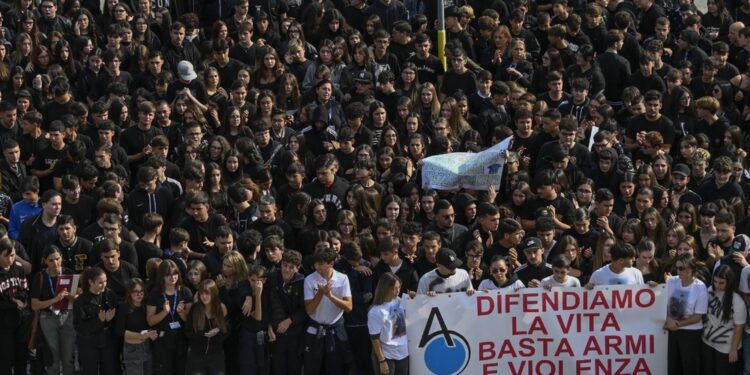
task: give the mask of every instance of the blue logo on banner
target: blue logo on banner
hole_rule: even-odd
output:
[[[431,311],[426,324],[420,341],[419,348],[424,348],[424,362],[428,370],[435,375],[453,375],[462,373],[464,369],[468,366],[471,351],[467,341],[463,336],[456,332],[448,329],[438,308],[434,307]],[[437,321],[439,329],[433,332],[430,331],[433,324],[433,319]]]

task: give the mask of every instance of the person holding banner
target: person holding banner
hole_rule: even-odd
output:
[[[643,285],[644,281],[641,271],[633,266],[636,256],[635,248],[631,245],[621,241],[616,241],[610,250],[611,262],[594,271],[586,287],[588,289],[593,289],[594,286],[603,285]]]
[[[697,259],[688,253],[678,256],[676,263],[678,277],[672,277],[667,282],[668,308],[666,321],[664,328],[669,331],[668,344],[668,375],[700,375],[701,363],[701,337],[703,330],[703,318],[708,309],[708,299],[706,285],[696,278],[698,267]],[[612,250],[614,259],[615,249],[619,247],[615,245]]]
[[[490,277],[483,280],[478,287],[478,290],[487,292],[491,290],[505,290],[516,291],[525,287],[523,283],[518,278],[515,273],[512,272],[506,258],[500,255],[497,255],[492,258],[489,269]]]
[[[406,334],[405,311],[402,304],[400,279],[394,273],[385,273],[380,278],[374,294],[373,304],[368,313],[367,322],[373,349],[372,356],[375,374],[386,375],[407,375],[409,371],[409,360],[408,343]]]
[[[434,296],[441,293],[459,292],[464,291],[469,295],[473,294],[474,290],[471,283],[471,279],[467,271],[459,268],[463,263],[452,249],[442,248],[436,256],[436,266],[437,268],[425,274],[420,278],[417,291],[417,294],[425,294],[429,296]]]

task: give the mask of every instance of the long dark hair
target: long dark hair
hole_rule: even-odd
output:
[[[205,331],[205,323],[208,318],[206,315],[207,311],[211,313],[210,321],[216,325],[222,332],[226,332],[227,330],[226,320],[224,315],[224,311],[219,295],[219,289],[214,281],[209,279],[200,283],[197,290],[198,298],[192,307],[193,319],[193,325],[194,331],[199,333]],[[202,303],[199,294],[201,293],[205,293],[210,295],[211,299],[210,304],[207,306]]]
[[[713,277],[723,279],[725,280],[725,288],[722,303],[722,314],[721,319],[723,323],[727,323],[732,318],[733,308],[733,298],[735,291],[735,284],[734,286],[735,275],[731,268],[727,265],[721,265],[716,270]],[[714,288],[714,294],[716,291]]]
[[[178,294],[182,287],[182,276],[178,267],[174,261],[167,259],[162,262],[159,266],[157,274],[157,278],[155,281],[154,290],[160,293],[164,293],[165,287],[164,278],[174,272],[177,272],[179,276],[178,280],[175,286],[175,290]]]

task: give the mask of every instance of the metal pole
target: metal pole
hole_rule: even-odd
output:
[[[437,29],[438,57],[443,65],[443,69],[447,71],[447,64],[445,56],[446,33],[445,26],[445,15],[444,0],[437,0]]]

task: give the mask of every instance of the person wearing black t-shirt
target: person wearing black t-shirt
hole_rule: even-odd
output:
[[[75,220],[76,225],[83,227],[87,227],[95,216],[96,204],[93,198],[87,195],[82,195],[79,181],[76,176],[66,175],[62,179],[63,204],[62,205],[61,214],[71,215]]]
[[[213,241],[219,227],[225,225],[225,220],[219,215],[210,211],[209,198],[205,192],[199,192],[190,198],[187,203],[187,206],[190,216],[182,222],[179,226],[190,233],[189,247],[191,251],[206,254],[213,245]]]
[[[420,278],[425,274],[433,270],[437,267],[437,263],[436,257],[441,248],[441,238],[439,234],[435,232],[430,231],[425,233],[422,238],[422,250],[421,254],[414,263],[413,266],[419,278]]]
[[[100,254],[101,261],[94,267],[102,268],[107,276],[107,287],[113,291],[117,297],[118,302],[122,302],[126,296],[126,288],[131,279],[139,277],[138,271],[134,265],[126,261],[120,260],[120,250],[118,245],[113,240],[105,239],[96,244],[96,252]]]
[[[151,349],[150,342],[158,339],[158,332],[149,326],[146,317],[145,297],[146,287],[144,282],[140,279],[134,279],[128,284],[126,300],[118,306],[114,323],[114,333],[119,337],[124,338],[123,351],[123,363],[126,374],[135,373],[148,373],[152,372]]]
[[[58,277],[62,275],[71,276],[75,273],[70,269],[63,266],[63,257],[59,248],[50,245],[44,252],[43,259],[47,267],[44,271],[37,273],[30,282],[30,288],[31,308],[40,313],[40,327],[45,340],[52,355],[52,364],[47,370],[55,370],[54,374],[59,374],[60,363],[62,365],[64,375],[75,374],[75,331],[70,313],[69,304],[75,301],[76,291],[58,290]],[[59,308],[59,303],[63,304],[63,308]]]
[[[646,133],[650,131],[656,131],[662,134],[663,140],[662,150],[668,153],[670,150],[675,138],[674,129],[672,121],[661,114],[662,102],[662,94],[654,89],[645,93],[644,100],[646,111],[642,114],[634,116],[629,122],[625,134],[625,145],[628,149],[633,150],[637,149],[643,142]]]
[[[538,97],[539,99],[547,103],[549,108],[557,108],[564,102],[572,99],[571,95],[563,90],[563,77],[561,73],[556,71],[551,71],[546,75],[548,91]]]
[[[718,155],[724,146],[724,134],[729,127],[729,123],[725,118],[721,117],[717,114],[721,107],[719,101],[712,96],[699,98],[695,103],[696,114],[699,119],[695,126],[694,131],[695,134],[703,133],[707,135],[710,143],[709,151],[711,155]]]
[[[636,87],[643,93],[644,93],[650,90],[655,90],[659,92],[663,92],[666,90],[666,86],[661,77],[659,77],[654,68],[655,64],[655,58],[652,54],[647,52],[641,55],[640,60],[640,69],[630,76],[629,85]]]
[[[291,227],[282,219],[278,215],[279,208],[277,207],[275,197],[268,195],[260,197],[258,209],[259,213],[259,219],[254,222],[250,225],[250,229],[254,229],[262,233],[263,233],[265,229],[273,225],[278,226],[284,231],[284,243],[287,248],[295,249],[295,235],[293,232]]]
[[[144,215],[143,222],[144,234],[137,240],[133,244],[134,247],[138,255],[138,263],[137,265],[140,275],[146,275],[146,265],[148,260],[152,258],[162,258],[164,253],[159,246],[162,228],[164,224],[163,218],[157,213],[148,213]]]
[[[440,60],[435,56],[430,53],[432,42],[427,34],[422,33],[417,35],[413,40],[414,45],[416,50],[416,54],[409,58],[407,61],[415,64],[417,68],[417,75],[419,82],[428,82],[437,83],[437,85],[442,85],[443,77],[445,73],[444,68]]]
[[[451,51],[451,58],[450,60],[452,69],[446,73],[440,91],[441,96],[443,97],[451,95],[461,89],[466,95],[477,92],[476,75],[466,67],[467,59],[466,52],[459,48],[458,48]]]
[[[138,118],[137,125],[128,128],[123,131],[120,136],[120,145],[124,148],[128,155],[128,159],[133,175],[146,160],[146,158],[152,151],[150,143],[153,138],[158,135],[163,135],[162,130],[152,126],[155,110],[155,106],[150,102],[142,102],[138,107]]]
[[[537,196],[527,201],[526,205],[524,206],[522,218],[522,225],[527,232],[535,230],[535,218],[537,215],[537,210],[546,208],[549,212],[557,228],[563,230],[569,229],[573,224],[574,207],[570,200],[563,197],[559,196],[554,187],[556,179],[552,170],[544,170],[537,173],[534,181],[534,185],[537,189]]]
[[[58,161],[66,156],[66,146],[64,142],[64,133],[65,129],[63,123],[58,120],[54,120],[49,126],[48,136],[49,140],[47,147],[40,150],[34,158],[34,162],[31,168],[31,173],[40,178],[40,188],[42,192],[53,187],[52,174],[55,166]]]
[[[164,260],[159,266],[154,288],[148,295],[146,299],[146,312],[148,325],[159,333],[158,337],[153,343],[154,374],[184,374],[187,360],[187,340],[184,333],[184,329],[193,300],[193,294],[189,288],[183,286],[182,276],[178,267],[172,260]]]

